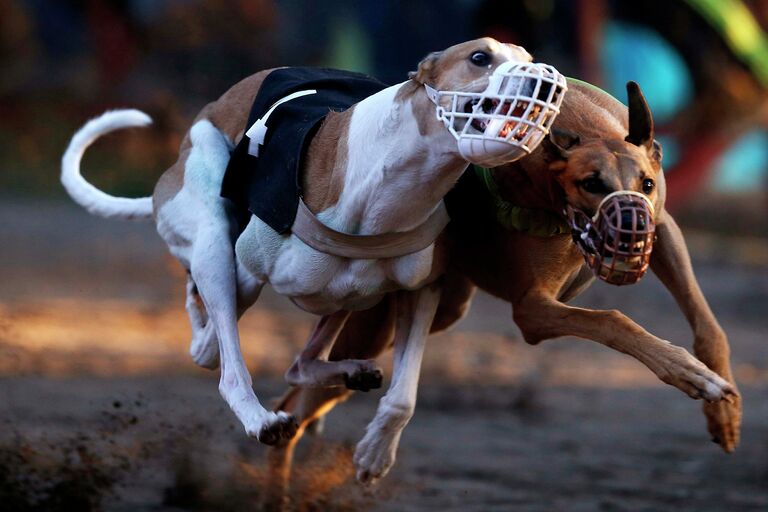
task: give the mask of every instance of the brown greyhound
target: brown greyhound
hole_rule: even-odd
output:
[[[442,298],[431,332],[442,330],[459,320],[468,308],[475,286],[511,303],[514,319],[528,344],[563,336],[588,338],[637,358],[665,382],[675,386],[693,398],[706,398],[703,408],[712,439],[729,453],[738,445],[742,406],[730,368],[728,339],[708,306],[695,278],[684,239],[672,216],[664,210],[665,184],[661,163],[661,148],[653,139],[653,121],[647,104],[636,84],[628,83],[629,109],[603,91],[582,82],[569,80],[569,90],[549,141],[525,159],[483,172],[471,173],[452,193],[451,223],[445,235],[451,249],[451,270],[444,276]],[[568,231],[567,208],[576,209],[591,217],[610,193],[628,190],[647,197],[655,224],[655,240],[649,266],[673,295],[693,330],[695,358],[687,351],[653,335],[617,310],[602,311],[573,307],[564,304],[585,290],[595,277]],[[354,312],[340,333],[330,359],[372,358],[391,345],[400,298],[396,292],[368,311]],[[295,388],[290,389],[276,408],[293,413],[300,420],[300,432],[352,392],[343,388]],[[287,470],[296,436],[289,444],[278,448],[272,457]],[[720,399],[711,390],[723,384],[718,375],[727,381]]]

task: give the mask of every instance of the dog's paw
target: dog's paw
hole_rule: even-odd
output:
[[[373,484],[386,475],[394,464],[399,435],[383,434],[376,429],[370,429],[363,438],[357,445],[353,459],[354,464],[357,469],[356,478],[360,483],[368,485]]]
[[[707,420],[707,427],[713,442],[719,444],[725,453],[730,453],[734,451],[740,440],[740,431],[742,410],[741,407],[741,397],[737,394],[730,400],[722,400],[718,402],[705,402],[703,406],[703,410]]]
[[[248,435],[257,438],[259,442],[268,445],[274,445],[292,439],[296,434],[299,426],[297,421],[293,416],[281,411],[274,413],[269,413],[269,418],[260,423],[258,428],[246,429]]]
[[[381,369],[377,367],[373,361],[358,361],[356,367],[351,371],[344,374],[344,383],[347,389],[367,392],[373,389],[377,389],[382,386],[383,376]]]
[[[664,362],[662,371],[658,374],[661,380],[676,387],[687,394],[692,398],[697,399],[703,398],[709,402],[718,402],[722,400],[732,402],[737,399],[739,395],[734,386],[718,375],[684,349],[672,346],[672,356]]]

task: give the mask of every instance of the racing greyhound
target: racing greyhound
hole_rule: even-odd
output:
[[[238,232],[233,202],[221,196],[225,172],[232,157],[266,159],[280,113],[316,98],[321,87],[296,90],[276,101],[251,124],[249,108],[266,82],[289,71],[269,69],[246,78],[200,112],[181,144],[179,160],[159,179],[152,197],[129,199],[110,196],[85,181],[79,172],[82,155],[91,143],[110,131],[150,123],[148,116],[136,110],[115,110],[89,122],[76,133],[63,157],[61,180],[71,197],[93,214],[117,218],[154,219],[160,235],[188,273],[187,307],[193,331],[192,353],[198,363],[209,367],[221,362],[220,392],[249,435],[268,445],[287,440],[296,434],[297,422],[288,412],[265,410],[254,393],[251,378],[241,354],[237,319],[254,303],[266,283],[304,309],[315,314],[329,315],[338,311],[370,308],[390,291],[409,290],[400,326],[403,360],[396,359],[396,366],[404,369],[391,386],[393,404],[407,400],[414,381],[411,362],[420,359],[425,338],[439,299],[439,289],[431,284],[444,270],[444,250],[434,242],[447,222],[442,199],[466,168],[468,163],[510,162],[537,147],[556,116],[564,88],[543,88],[531,76],[562,76],[549,66],[534,63],[525,49],[482,37],[427,56],[410,80],[378,91],[339,113],[320,103],[323,118],[308,128],[307,144],[292,159],[298,170],[302,196],[293,198],[296,222],[286,232],[279,231],[260,216],[250,214],[242,232]],[[349,372],[376,373],[362,361],[352,361]],[[384,414],[386,421],[400,421],[401,413],[395,406]],[[518,101],[527,91],[533,95]]]

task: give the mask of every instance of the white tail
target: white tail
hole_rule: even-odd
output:
[[[107,112],[85,124],[73,137],[62,159],[61,182],[73,200],[92,214],[109,218],[134,219],[150,219],[152,215],[152,197],[132,198],[123,198],[110,195],[98,189],[83,178],[80,171],[80,163],[85,150],[98,138],[112,131],[129,127],[137,127],[149,125],[153,122],[148,115],[138,110],[128,109]]]

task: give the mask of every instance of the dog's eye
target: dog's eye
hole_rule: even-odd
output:
[[[655,182],[651,179],[644,179],[642,183],[642,189],[645,194],[648,195],[652,193],[655,187]]]
[[[580,181],[579,186],[584,190],[589,193],[595,193],[593,194],[601,193],[606,191],[606,186],[600,178],[593,176]]]
[[[477,51],[470,56],[470,60],[474,65],[483,67],[489,65],[491,62],[491,57],[488,53],[481,51]]]

